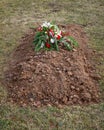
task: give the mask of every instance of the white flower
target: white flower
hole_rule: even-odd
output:
[[[51,26],[52,25],[48,22],[44,22],[42,25],[42,27],[46,27],[47,28]]]
[[[48,22],[47,25],[49,28],[51,24]]]
[[[53,43],[56,41],[54,39],[50,39],[50,42]]]
[[[43,41],[40,48],[43,48],[44,46],[44,44]]]

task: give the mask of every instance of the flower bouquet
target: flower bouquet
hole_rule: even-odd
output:
[[[41,50],[41,49],[48,50],[54,50],[58,51],[59,50],[59,46],[63,44],[66,48],[66,49],[71,50],[76,46],[78,46],[78,44],[76,40],[71,36],[67,36],[59,29],[57,25],[52,24],[48,22],[43,23],[41,26],[40,25],[37,29],[37,31],[35,35],[33,43],[35,46],[35,51],[37,52]]]

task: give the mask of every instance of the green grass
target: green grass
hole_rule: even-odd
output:
[[[78,24],[82,26],[86,32],[90,40],[89,45],[92,48],[97,51],[98,56],[92,57],[96,65],[98,72],[102,77],[99,83],[103,98],[104,90],[104,18],[103,14],[104,10],[104,0],[58,0],[60,1],[54,0],[1,0],[0,3],[0,80],[4,79],[3,78],[3,72],[8,68],[6,68],[9,57],[8,57],[12,52],[15,47],[18,46],[21,36],[31,27],[40,24],[44,21],[53,21],[57,23],[65,23],[63,24],[73,23]],[[83,107],[79,106],[73,106],[65,107],[64,109],[60,109],[53,107],[40,108],[40,109],[23,108],[6,102],[7,94],[6,88],[2,84],[0,87],[0,130],[104,130],[104,103],[95,104]]]
[[[83,107],[83,108],[79,106],[67,107],[63,109],[59,109],[54,107],[50,107],[39,109],[22,108],[12,105],[3,104],[0,110],[1,115],[0,118],[0,126],[2,130],[24,130],[71,130],[103,130],[104,126],[103,121],[104,123],[103,113],[104,115],[104,104],[97,105],[93,105],[89,107]]]

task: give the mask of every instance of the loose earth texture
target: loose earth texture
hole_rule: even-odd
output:
[[[22,38],[21,43],[15,50],[12,55],[9,64],[8,69],[5,73],[5,81],[8,92],[8,100],[12,102],[16,103],[22,106],[24,106],[28,105],[38,107],[44,105],[54,105],[58,106],[62,105],[79,104],[96,103],[99,102],[99,91],[98,87],[97,80],[99,80],[99,76],[96,73],[95,68],[91,60],[92,55],[94,55],[94,51],[93,53],[92,50],[88,48],[88,39],[81,26],[75,25],[60,25],[60,28],[66,31],[66,33],[70,33],[78,42],[79,43],[79,47],[74,49],[73,51],[69,51],[64,48],[60,45],[60,51],[42,51],[37,53],[34,51],[34,47],[32,43],[33,41],[36,30],[34,29],[30,29],[30,31]]]

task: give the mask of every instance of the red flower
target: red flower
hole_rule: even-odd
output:
[[[48,48],[50,48],[51,47],[49,43],[47,43],[44,45]]]
[[[42,27],[41,26],[36,30],[41,31],[42,31]]]
[[[49,31],[49,35],[51,35],[53,37],[54,36],[54,32],[51,28]]]
[[[57,40],[60,40],[61,36],[59,35],[56,36]]]
[[[62,33],[64,32],[60,31],[60,35],[64,34]]]
[[[60,31],[60,34],[62,37],[66,35],[65,34],[63,31]]]

